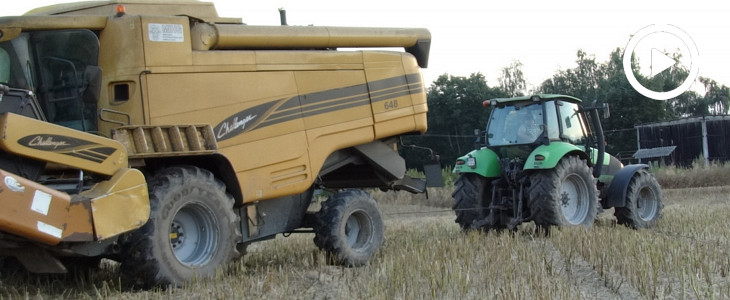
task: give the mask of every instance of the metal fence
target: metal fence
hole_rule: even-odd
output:
[[[730,116],[726,115],[687,118],[664,122],[645,124],[635,126],[637,137],[637,143],[638,149],[651,149],[663,147],[676,146],[667,156],[661,151],[653,151],[659,156],[651,157],[640,157],[641,162],[645,163],[649,161],[680,166],[689,166],[698,159],[702,159],[705,164],[712,162],[725,162],[730,160]]]

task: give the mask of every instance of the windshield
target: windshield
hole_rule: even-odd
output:
[[[534,143],[542,134],[544,126],[542,106],[538,103],[522,106],[512,106],[496,107],[492,112],[487,130],[488,145],[492,146],[527,144]]]
[[[94,131],[96,126],[95,108],[98,97],[100,73],[98,62],[99,43],[95,34],[88,30],[59,30],[57,31],[43,31],[24,33],[12,40],[0,43],[0,82],[12,88],[27,90],[34,92],[46,119],[52,123],[84,131]]]

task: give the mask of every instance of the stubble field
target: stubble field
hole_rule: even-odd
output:
[[[70,299],[420,299],[730,299],[730,221],[730,186],[694,188],[664,189],[663,217],[655,228],[644,230],[634,230],[616,225],[611,210],[604,211],[593,228],[554,230],[550,236],[535,235],[532,223],[524,224],[516,231],[497,234],[463,233],[454,221],[449,188],[430,190],[429,198],[407,194],[374,192],[386,223],[386,240],[370,264],[359,268],[345,268],[328,265],[324,255],[313,244],[311,234],[297,234],[259,243],[249,248],[248,254],[213,279],[197,281],[177,289],[131,290],[120,281],[117,266],[106,261],[102,269],[83,274],[55,275],[0,274],[0,298]]]

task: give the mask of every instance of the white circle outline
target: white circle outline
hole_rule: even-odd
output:
[[[676,26],[669,24],[652,24],[641,29],[630,39],[624,51],[623,58],[623,66],[625,75],[633,88],[642,95],[655,100],[665,100],[676,97],[690,88],[698,76],[699,72],[699,52],[693,39],[683,30]],[[667,92],[656,92],[648,89],[639,83],[633,73],[631,66],[631,58],[634,51],[640,40],[649,35],[658,32],[665,32],[677,36],[687,47],[690,53],[690,71],[688,76],[679,87]]]

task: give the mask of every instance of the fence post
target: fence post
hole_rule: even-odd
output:
[[[708,142],[708,138],[706,122],[706,116],[703,116],[701,121],[702,135],[702,143],[704,160],[705,166],[709,166],[709,155]]]

